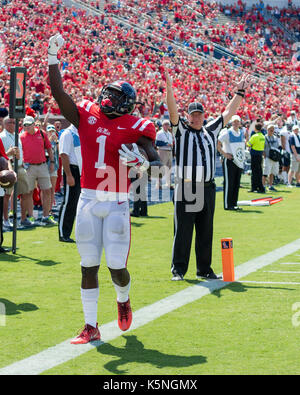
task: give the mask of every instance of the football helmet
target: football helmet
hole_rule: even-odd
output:
[[[98,99],[98,102],[102,112],[108,115],[122,116],[123,115],[132,113],[135,107],[136,101],[136,92],[134,88],[127,82],[123,81],[115,81],[104,86],[102,90]]]

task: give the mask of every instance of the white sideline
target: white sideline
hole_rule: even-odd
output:
[[[300,265],[300,262],[281,262],[283,263],[279,263],[282,265]]]
[[[263,284],[269,284],[286,285],[300,285],[300,282],[282,282],[266,281],[254,281],[242,280],[241,283],[246,283]]]
[[[131,328],[126,332],[120,331],[116,320],[100,326],[102,341],[95,342],[84,345],[71,345],[69,339],[55,346],[49,348],[39,353],[19,361],[0,369],[0,375],[37,375],[79,356],[101,345],[142,326],[160,317],[189,303],[193,302],[214,291],[225,287],[231,283],[220,281],[222,280],[214,280],[212,281],[200,282],[161,300],[138,310],[133,313],[133,322]],[[240,265],[235,268],[235,278],[237,280],[282,258],[295,252],[300,249],[300,238],[288,244],[274,250],[261,256],[248,261]]]
[[[270,273],[285,274],[300,274],[300,272],[298,271],[265,271],[263,272]]]

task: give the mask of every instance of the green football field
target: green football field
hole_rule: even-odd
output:
[[[17,254],[1,254],[0,259],[0,374],[25,371],[31,374],[60,375],[135,375],[274,374],[300,374],[299,350],[300,342],[300,188],[277,187],[278,191],[269,196],[283,196],[283,201],[269,207],[246,207],[240,212],[223,211],[222,192],[218,192],[214,225],[213,268],[216,273],[222,273],[220,238],[233,237],[235,270],[239,279],[231,284],[220,281],[202,282],[197,280],[194,250],[191,255],[189,270],[183,282],[172,282],[170,273],[173,225],[173,203],[165,203],[149,207],[149,218],[132,218],[132,241],[128,266],[132,281],[130,296],[134,313],[133,327],[122,334],[117,328],[116,296],[104,258],[99,272],[100,282],[100,296],[98,306],[98,319],[103,341],[86,347],[69,345],[69,339],[75,336],[84,323],[80,295],[80,274],[79,256],[75,245],[58,242],[57,227],[20,231],[17,235]],[[239,200],[259,197],[247,192],[249,179],[244,177]],[[4,246],[11,246],[12,233],[5,233]]]

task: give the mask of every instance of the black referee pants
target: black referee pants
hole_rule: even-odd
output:
[[[215,207],[216,185],[212,182],[204,187],[204,203],[202,211],[190,212],[186,211],[186,206],[192,204],[183,200],[176,200],[176,195],[177,184],[174,194],[174,235],[172,259],[172,263],[171,270],[173,274],[180,274],[184,276],[188,269],[194,226],[195,228],[195,247],[196,259],[197,275],[205,275],[211,272],[212,247],[213,235],[213,223]]]
[[[262,181],[262,175],[263,177],[262,170],[262,156],[260,155],[251,155],[251,190],[254,191],[264,192],[264,187]]]
[[[147,216],[148,211],[147,196],[147,186],[146,184],[142,184],[137,186],[136,191],[133,191],[134,197],[133,207],[132,214],[135,216]],[[138,179],[140,177],[135,177],[137,178],[131,178],[132,183]],[[142,188],[143,193],[141,193],[141,186]],[[140,196],[139,200],[137,197],[140,195]]]
[[[74,222],[76,215],[77,205],[79,198],[81,190],[80,181],[80,174],[79,167],[74,165],[70,165],[70,169],[75,181],[75,185],[71,187],[67,184],[66,179],[66,175],[63,171],[64,195],[63,202],[62,202],[59,213],[59,227],[58,225],[59,233],[59,237],[69,238],[72,232]]]
[[[224,209],[231,208],[237,206],[238,197],[240,185],[241,177],[243,170],[239,167],[231,160],[226,158],[222,161],[223,175],[224,179],[223,188],[223,195]]]

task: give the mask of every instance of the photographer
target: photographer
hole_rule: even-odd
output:
[[[265,186],[268,177],[269,180],[269,191],[277,191],[273,186],[274,176],[277,176],[279,172],[279,161],[281,157],[279,146],[279,142],[278,138],[274,134],[275,126],[270,123],[267,127],[267,134],[265,137],[265,149],[263,154],[265,159],[264,161],[263,180],[263,185]]]
[[[36,93],[32,104],[31,107],[34,111],[39,113],[41,116],[43,113],[44,106],[43,103],[41,99],[41,95]]]

